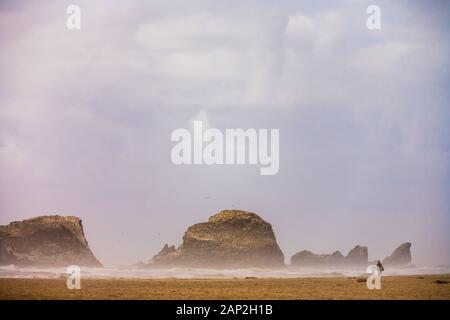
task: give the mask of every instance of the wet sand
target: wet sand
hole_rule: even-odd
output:
[[[382,277],[381,290],[369,290],[364,279],[340,277],[328,278],[257,279],[81,279],[81,290],[67,290],[65,279],[0,279],[0,299],[167,299],[311,299],[441,299],[450,300],[450,275],[426,275],[422,276],[388,276]]]

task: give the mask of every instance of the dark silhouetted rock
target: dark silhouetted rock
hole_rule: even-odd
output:
[[[13,222],[5,226],[0,226],[0,265],[34,266],[68,266],[73,264],[83,266],[90,266],[97,267],[101,266],[100,262],[96,259],[89,247],[84,235],[82,223],[79,218],[71,216],[66,217],[56,215],[52,216],[42,216],[17,222]]]
[[[174,250],[166,247],[157,255],[151,261],[154,266],[184,266],[220,268],[249,267],[279,267],[284,266],[284,257],[276,241],[272,226],[254,213],[237,210],[224,210],[210,217],[208,222],[200,223],[190,226],[184,235],[182,245]]]
[[[385,258],[382,263],[386,266],[404,266],[410,264],[412,259],[411,252],[411,244],[410,242],[406,242],[401,245],[393,251],[393,252],[390,256]]]
[[[432,283],[441,284],[448,284],[449,282],[445,280],[441,280],[440,279],[436,280]]]

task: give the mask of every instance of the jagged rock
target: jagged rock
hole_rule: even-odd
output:
[[[343,254],[339,251],[336,251],[331,254],[332,255],[327,255],[327,257],[326,259],[328,264],[337,264],[341,263],[343,258],[344,258]]]
[[[159,253],[152,257],[151,261],[149,262],[155,262],[161,259],[163,259],[170,254],[175,252],[176,250],[175,246],[174,245],[170,246],[167,245],[169,244],[165,244]]]
[[[382,263],[386,266],[404,266],[410,264],[412,258],[410,248],[411,248],[411,244],[410,242],[406,242],[396,248],[390,256],[385,258]]]
[[[333,252],[332,254],[322,254],[318,255],[311,252],[307,250],[302,251],[295,254],[291,257],[291,265],[312,266],[319,266],[338,265],[343,262],[344,256],[338,251]]]
[[[13,222],[5,226],[0,226],[0,265],[35,266],[68,266],[73,264],[83,266],[88,266],[101,267],[100,263],[95,257],[91,251],[85,238],[83,230],[82,222],[78,217],[70,216],[65,217],[56,215],[51,216],[42,216],[17,222]]]
[[[254,213],[237,210],[224,210],[210,217],[207,222],[195,224],[189,227],[184,236],[182,245],[175,250],[165,247],[152,261],[153,265],[160,266],[185,266],[221,268],[248,267],[279,267],[284,265],[284,257],[276,241],[271,225]]]
[[[324,264],[324,260],[322,259],[323,255],[317,255],[307,250],[303,250],[291,256],[291,265],[311,266],[315,266]]]
[[[344,259],[345,264],[348,265],[367,265],[368,263],[368,248],[364,246],[361,246],[357,245],[351,250],[349,252],[345,258]]]
[[[344,257],[340,251],[336,251],[331,254],[322,254],[318,255],[306,250],[301,251],[295,254],[291,258],[291,265],[296,266],[320,267],[339,266],[350,266],[359,265],[363,266],[367,265],[368,257],[367,247],[356,246]]]

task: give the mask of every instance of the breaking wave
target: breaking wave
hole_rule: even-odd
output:
[[[226,279],[252,277],[263,278],[297,278],[301,277],[305,278],[316,277],[356,277],[365,273],[365,269],[324,269],[302,268],[262,269],[257,268],[241,269],[215,269],[193,268],[146,269],[141,269],[129,267],[111,267],[97,268],[81,267],[81,274],[82,278],[111,279],[123,278],[130,279],[162,279],[166,278],[189,279],[197,278],[202,279]],[[65,268],[55,268],[17,267],[12,265],[10,266],[0,266],[0,278],[46,278],[50,279],[63,278],[67,276]],[[404,275],[420,275],[443,274],[450,274],[450,266],[434,266],[413,265],[408,267],[398,268],[387,268],[383,273],[384,276]]]

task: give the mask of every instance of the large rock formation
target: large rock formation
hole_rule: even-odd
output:
[[[176,249],[166,246],[150,262],[155,266],[180,266],[226,268],[251,267],[279,267],[284,265],[284,257],[276,241],[271,225],[254,213],[237,210],[224,210],[210,217],[207,222],[193,225],[189,227],[184,236],[182,245]]]
[[[411,247],[411,243],[409,242],[405,242],[407,243],[404,243],[394,250],[392,254],[388,257],[387,257],[382,261],[383,265],[388,266],[404,266],[410,264],[412,258],[410,249]]]
[[[366,266],[368,263],[368,251],[367,247],[363,247],[358,245],[351,250],[350,250],[347,256],[343,256],[341,252],[336,251],[331,254],[320,254],[318,255],[306,250],[301,251],[295,254],[291,258],[291,266],[312,267],[321,267],[344,266]]]
[[[351,250],[349,252],[345,258],[344,257],[344,262],[346,265],[355,266],[366,266],[368,263],[368,248],[364,246],[361,246],[357,245]]]
[[[0,265],[33,266],[68,266],[73,264],[83,266],[101,266],[100,262],[96,259],[89,247],[84,235],[82,223],[78,217],[70,216],[65,217],[56,215],[51,216],[42,216],[17,222],[13,222],[5,226],[0,226]]]
[[[322,266],[337,265],[342,264],[344,257],[340,251],[336,251],[331,254],[315,254],[308,250],[304,250],[294,254],[291,258],[291,265],[312,266],[310,267],[318,266]]]

